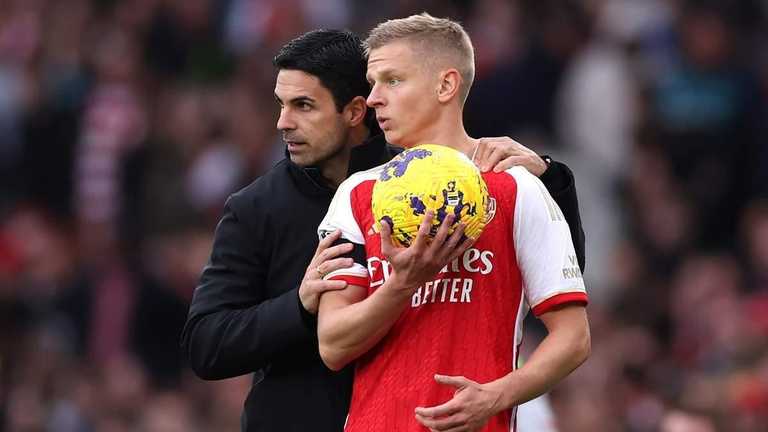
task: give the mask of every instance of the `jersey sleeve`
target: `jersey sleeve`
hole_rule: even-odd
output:
[[[352,285],[368,287],[369,281],[365,249],[365,237],[354,213],[354,196],[355,186],[358,182],[354,175],[342,183],[335,193],[326,215],[318,227],[318,234],[321,239],[337,230],[341,230],[341,237],[335,244],[348,242],[354,245],[352,252],[346,255],[353,259],[354,263],[351,267],[334,271],[325,275],[324,279],[335,280],[343,280]]]
[[[588,298],[571,237],[569,227],[563,216],[562,212],[540,180],[520,167],[509,170],[517,182],[517,191],[513,232],[516,255],[521,272],[526,300],[537,317],[563,304],[576,303],[587,305]]]

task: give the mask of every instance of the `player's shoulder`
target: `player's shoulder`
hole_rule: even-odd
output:
[[[528,184],[534,181],[535,177],[524,168],[520,166],[516,166],[500,172],[485,172],[481,175],[489,188],[489,190],[506,191],[510,192],[516,190],[519,183]]]
[[[542,184],[539,178],[534,175],[522,166],[515,166],[506,170],[502,173],[509,181],[513,181],[519,191],[534,190],[538,189]]]

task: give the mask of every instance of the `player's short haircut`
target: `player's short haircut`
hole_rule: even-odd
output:
[[[328,30],[322,29],[308,32],[294,39],[283,46],[273,60],[273,65],[280,70],[297,70],[305,72],[318,78],[323,86],[329,90],[332,95],[338,112],[342,111],[345,106],[354,98],[358,96],[366,98],[370,92],[370,87],[366,79],[367,61],[362,42],[353,32],[339,30]],[[375,123],[373,110],[369,110],[365,123],[370,127]]]
[[[366,57],[373,50],[392,43],[403,40],[411,44],[418,51],[422,58],[442,60],[459,71],[462,78],[462,82],[459,93],[461,105],[465,102],[474,79],[475,70],[474,51],[470,37],[460,23],[444,18],[436,18],[425,12],[421,14],[399,19],[389,20],[378,25],[372,30],[365,42]]]

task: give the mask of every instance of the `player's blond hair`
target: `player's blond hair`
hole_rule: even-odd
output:
[[[470,37],[459,23],[446,18],[436,18],[425,12],[418,15],[413,15],[406,18],[389,20],[382,23],[373,28],[365,42],[366,55],[369,55],[371,51],[397,41],[404,40],[412,44],[424,59],[443,60],[446,64],[456,68],[461,76],[462,80],[459,90],[460,104],[465,102],[474,79],[475,71],[474,51]]]

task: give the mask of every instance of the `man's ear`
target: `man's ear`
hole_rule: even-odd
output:
[[[458,95],[462,80],[459,71],[453,68],[442,71],[440,74],[440,79],[437,92],[439,102],[444,103],[448,102]]]
[[[351,128],[360,124],[364,121],[367,110],[366,99],[361,96],[356,96],[345,106],[342,113],[345,119]]]

